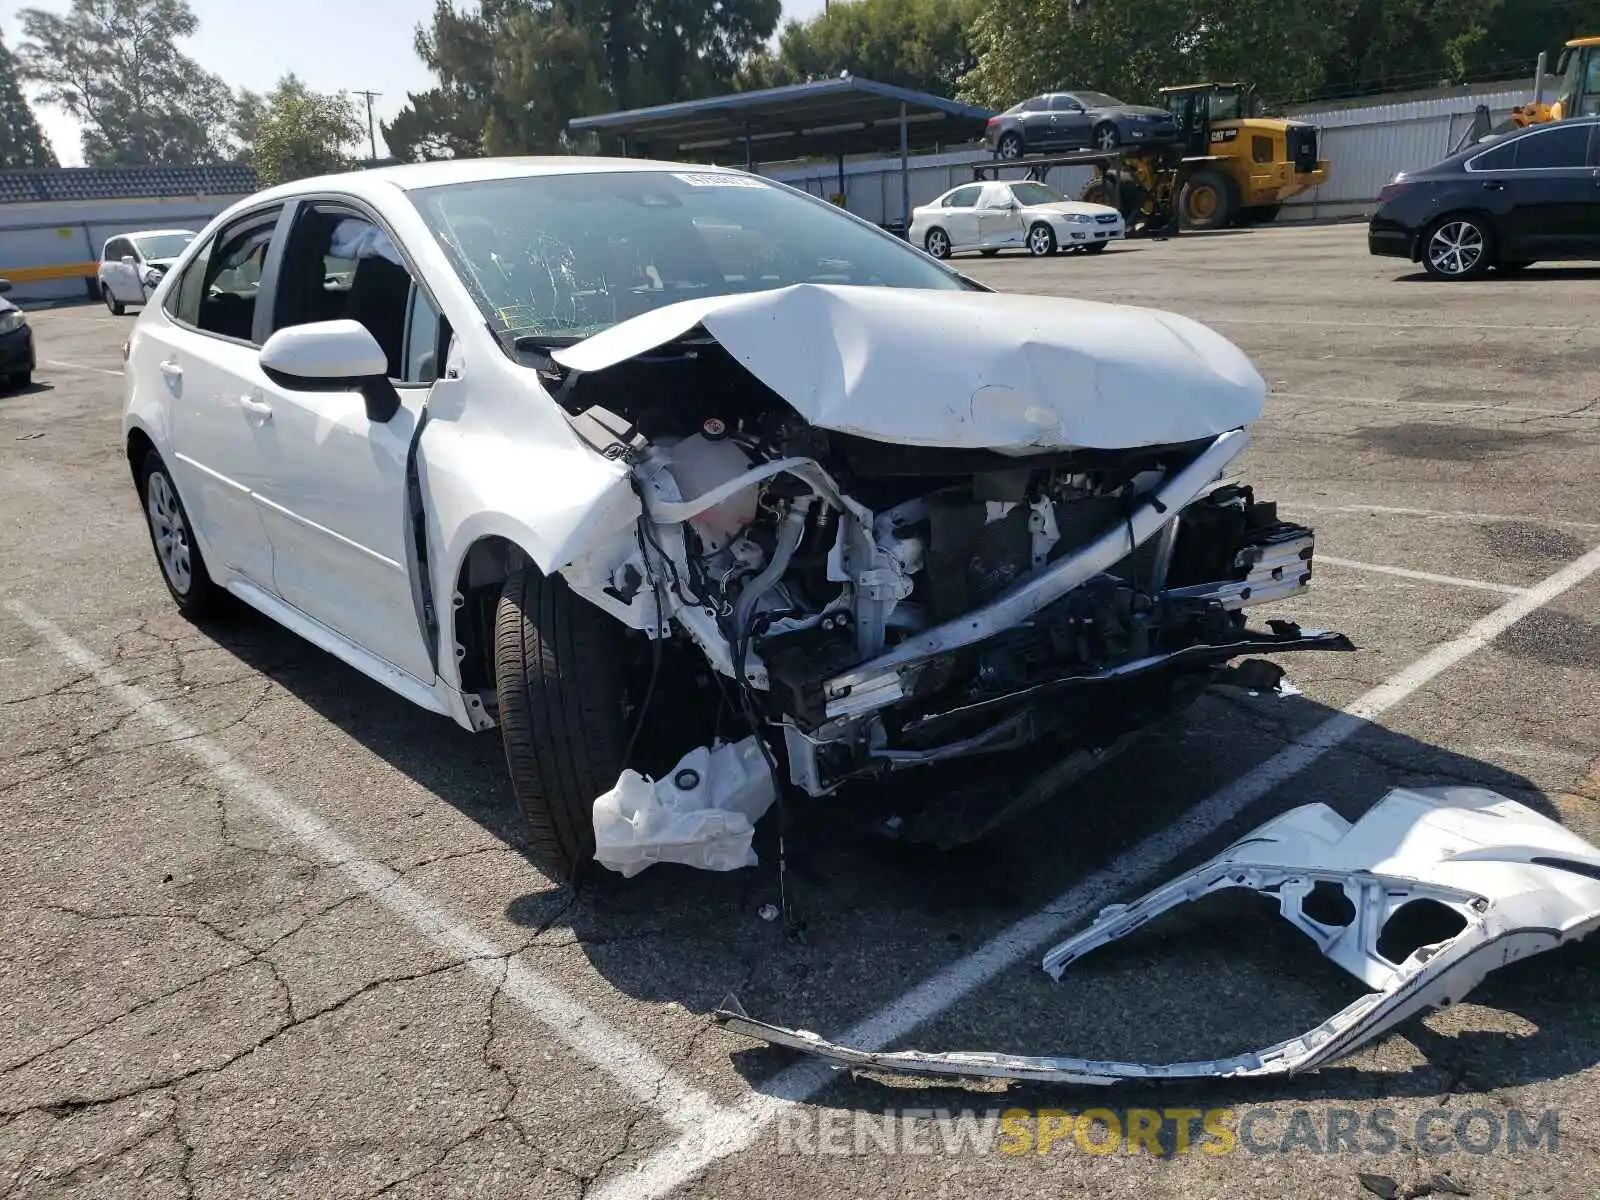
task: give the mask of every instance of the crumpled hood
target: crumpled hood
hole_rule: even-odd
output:
[[[1124,449],[1199,440],[1245,425],[1260,414],[1267,387],[1240,349],[1197,321],[1160,311],[1083,300],[977,292],[802,284],[774,290],[688,300],[640,315],[551,355],[562,367],[585,373],[602,371],[700,328],[814,426],[878,441],[915,446],[990,450],[1019,455],[1064,448]]]

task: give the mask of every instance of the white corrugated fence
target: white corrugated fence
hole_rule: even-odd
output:
[[[1370,214],[1381,188],[1399,171],[1427,167],[1452,153],[1472,128],[1476,107],[1487,105],[1494,125],[1532,98],[1531,82],[1465,86],[1457,89],[1290,106],[1285,115],[1320,127],[1320,156],[1332,163],[1329,182],[1286,203],[1281,216],[1282,221],[1361,218]],[[844,163],[844,191],[848,210],[879,224],[897,223],[901,214],[900,159],[882,158]],[[940,154],[914,156],[907,162],[911,207],[925,204],[951,187],[971,181],[973,164],[993,161],[983,146],[971,146]],[[838,166],[833,162],[768,167],[763,172],[826,199],[839,191]],[[1094,173],[1089,167],[1053,168],[1047,182],[1070,196]],[[1555,80],[1546,79],[1545,99],[1553,97]]]

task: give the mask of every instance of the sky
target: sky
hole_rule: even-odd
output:
[[[265,92],[290,71],[318,91],[369,90],[383,93],[373,101],[374,124],[390,117],[405,104],[407,92],[426,90],[433,80],[413,52],[414,29],[432,13],[435,0],[189,0],[201,26],[197,34],[182,43],[187,54],[233,87]],[[35,110],[63,165],[81,165],[77,124],[61,112],[36,103]],[[0,34],[13,50],[23,38],[18,10],[27,7],[66,13],[71,0],[0,0]],[[824,0],[784,0],[784,16],[804,19],[821,10]],[[378,132],[379,154],[386,153]],[[356,98],[364,113],[366,100]]]

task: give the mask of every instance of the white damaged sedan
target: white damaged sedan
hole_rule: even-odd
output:
[[[690,823],[707,838],[739,835],[780,786],[819,798],[943,761],[1043,747],[1053,764],[1092,765],[1105,750],[1229,676],[1231,660],[1263,652],[1349,648],[1344,638],[1279,621],[1250,629],[1244,610],[1301,592],[1311,580],[1312,535],[1227,476],[1265,397],[1262,379],[1233,344],[1183,316],[1084,301],[993,294],[871,225],[798,191],[732,170],[576,157],[432,163],[302,181],[240,201],[197,237],[138,319],[127,350],[125,444],[164,581],[182,611],[199,618],[227,592],[414,702],[479,732],[499,728],[536,861],[555,879],[569,880],[596,856],[596,820],[649,842],[656,807],[742,810]],[[630,861],[684,860],[682,822]],[[1276,684],[1276,667],[1247,662],[1250,687]],[[747,843],[700,865],[743,866]]]
[[[1007,248],[1024,249],[1033,256],[1046,256],[1069,250],[1099,254],[1112,242],[1125,237],[1126,225],[1122,215],[1114,207],[1069,199],[1044,183],[1029,181],[994,181],[958,186],[913,211],[907,239],[940,260],[955,252],[976,250],[989,257]]]

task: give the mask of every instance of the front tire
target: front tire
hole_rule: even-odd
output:
[[[1026,240],[1026,245],[1030,255],[1037,257],[1054,255],[1057,251],[1057,240],[1052,228],[1047,223],[1039,222],[1030,227]]]
[[[102,283],[101,288],[102,298],[107,308],[112,315],[121,316],[125,314],[126,310],[124,303],[114,297],[109,285]]]
[[[951,252],[951,243],[948,235],[942,228],[934,227],[925,235],[924,248],[928,254],[937,259],[949,259]]]
[[[1492,233],[1483,219],[1473,215],[1456,214],[1444,217],[1430,227],[1423,240],[1422,262],[1429,276],[1445,280],[1465,280],[1481,277],[1494,262],[1494,249]]]
[[[1025,146],[1022,136],[1015,131],[1008,131],[999,137],[996,148],[996,157],[1005,160],[1014,160],[1020,158],[1025,152]]]
[[[1180,197],[1180,211],[1186,224],[1191,228],[1199,230],[1215,230],[1230,226],[1239,210],[1237,193],[1233,180],[1220,171],[1208,169],[1197,172],[1184,187]]]
[[[564,581],[529,570],[514,574],[503,586],[495,617],[496,686],[503,743],[515,795],[527,827],[531,860],[543,873],[560,884],[575,883],[593,859],[595,846],[592,810],[595,798],[614,787],[625,764],[625,658],[620,631],[613,619],[571,592]]]
[[[1096,149],[1103,151],[1115,150],[1121,143],[1120,131],[1114,123],[1107,121],[1096,126],[1093,133],[1093,144]]]
[[[198,545],[193,538],[193,526],[164,462],[152,448],[140,465],[139,494],[144,508],[152,544],[167,589],[183,615],[192,620],[199,620],[216,612],[225,600],[225,593],[212,580]]]

